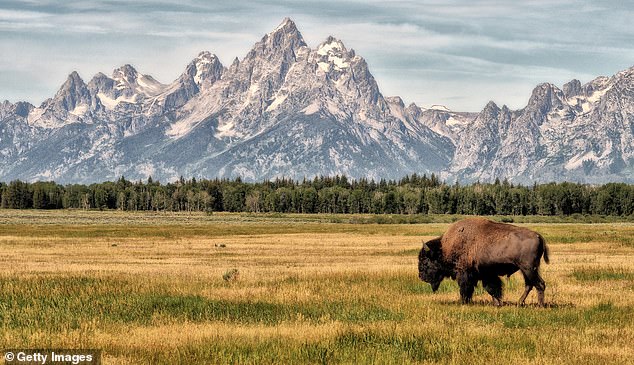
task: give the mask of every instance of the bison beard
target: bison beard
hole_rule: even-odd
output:
[[[458,281],[462,303],[471,303],[476,283],[481,280],[484,288],[492,297],[494,304],[498,306],[502,304],[502,283],[500,276],[513,274],[518,271],[522,273],[525,283],[525,290],[519,301],[519,305],[523,305],[527,296],[534,286],[537,290],[539,305],[544,306],[544,297],[545,283],[538,273],[542,255],[546,263],[549,262],[547,246],[541,235],[528,229],[480,218],[464,219],[450,226],[445,234],[424,244],[419,253],[418,262],[419,279],[431,284],[433,292],[437,290],[442,280],[448,276]]]

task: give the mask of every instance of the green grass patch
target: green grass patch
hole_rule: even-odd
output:
[[[597,241],[598,237],[597,236],[589,235],[570,234],[568,235],[555,235],[545,234],[544,239],[549,243],[571,244],[574,243],[586,243],[590,242]]]
[[[628,307],[618,307],[609,302],[603,302],[589,308],[581,309],[571,307],[549,308],[536,308],[532,306],[520,307],[487,308],[477,305],[467,306],[461,311],[450,313],[462,322],[474,322],[489,326],[499,326],[510,329],[553,328],[575,328],[579,329],[600,326],[630,326],[633,322],[634,308]]]
[[[584,225],[553,225],[545,227],[539,226],[530,227],[539,232],[543,235],[547,243],[560,244],[569,244],[582,243],[601,242],[615,244],[619,246],[634,247],[634,229],[629,229],[628,225],[619,225],[603,224],[598,226]]]
[[[400,358],[416,362],[433,360],[434,361],[440,361],[447,358],[451,355],[451,348],[444,342],[431,337],[419,335],[407,335],[392,333],[379,333],[368,331],[361,332],[349,330],[338,335],[333,342],[333,348],[338,349],[337,352],[349,355],[339,360],[351,361],[354,363],[372,363],[378,358],[383,358],[382,354],[391,353],[388,358]]]
[[[379,363],[384,364],[396,364],[419,363],[423,361],[442,361],[450,358],[452,350],[447,341],[434,337],[377,333],[369,331],[359,332],[351,330],[344,330],[333,339],[299,343],[286,341],[279,339],[264,339],[256,343],[241,340],[233,341],[206,341],[181,347],[175,353],[161,352],[152,352],[137,349],[132,353],[126,352],[138,361],[156,364],[189,363],[238,364],[328,364],[336,363],[365,364]]]
[[[574,278],[579,281],[585,282],[592,281],[600,281],[623,280],[634,280],[634,272],[627,270],[623,268],[613,267],[604,267],[602,268],[578,268],[573,271],[571,275]]]
[[[295,286],[309,288],[315,295],[332,298],[335,297],[344,298],[348,297],[350,292],[365,292],[365,301],[381,301],[387,293],[392,293],[402,295],[432,294],[431,286],[418,278],[414,268],[411,273],[374,274],[360,273],[350,273],[335,275],[322,275],[307,277],[302,277],[295,275],[283,279],[279,282],[279,286],[291,284]],[[446,279],[441,284],[437,292],[439,293],[458,292],[458,285],[454,280]]]
[[[412,249],[402,250],[395,253],[392,255],[398,256],[417,257],[421,249],[419,248],[415,248],[417,249]]]
[[[79,328],[82,323],[94,321],[101,323],[149,325],[187,321],[193,322],[220,321],[235,323],[260,323],[270,325],[286,321],[300,319],[314,322],[334,320],[356,323],[369,321],[402,320],[404,314],[387,309],[375,302],[361,301],[327,300],[305,303],[279,303],[264,301],[232,301],[209,298],[193,293],[175,293],[164,285],[155,283],[149,284],[131,280],[110,278],[64,277],[37,276],[29,278],[0,278],[0,322],[4,328],[18,328],[47,329],[53,331]]]

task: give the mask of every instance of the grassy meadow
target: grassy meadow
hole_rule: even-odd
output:
[[[478,287],[473,305],[460,305],[457,284],[445,279],[438,293],[432,293],[429,285],[418,280],[416,268],[417,254],[422,242],[442,233],[455,217],[449,216],[369,216],[214,214],[0,210],[0,348],[102,348],[104,364],[236,363],[243,364],[329,363],[424,364],[615,364],[634,363],[634,239],[634,222],[602,221],[591,223],[528,217],[520,223],[543,234],[550,247],[551,264],[542,264],[542,275],[546,282],[546,308],[536,307],[535,291],[529,296],[526,307],[514,306],[524,287],[519,273],[504,281],[506,306],[494,308],[488,295]]]

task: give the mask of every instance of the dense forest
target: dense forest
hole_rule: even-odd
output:
[[[353,180],[344,176],[322,177],[301,181],[283,179],[254,183],[244,183],[241,179],[189,180],[181,179],[175,182],[164,184],[152,180],[132,182],[122,177],[117,182],[106,182],[87,185],[74,184],[62,185],[51,182],[26,183],[18,180],[0,184],[1,207],[16,209],[62,209],[66,208],[136,210],[260,212],[311,213],[440,214],[493,215],[557,215],[588,214],[629,216],[634,214],[634,185],[611,183],[597,186],[573,183],[536,184],[531,186],[514,185],[507,181],[466,185],[444,183],[433,174],[429,176],[410,175],[398,180]]]

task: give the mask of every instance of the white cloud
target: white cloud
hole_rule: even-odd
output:
[[[7,21],[26,20],[30,20],[43,18],[48,16],[48,14],[39,12],[18,10],[0,9],[0,21]]]
[[[451,102],[454,109],[470,109],[485,104],[484,98],[521,106],[537,82],[550,81],[557,83],[573,77],[586,81],[600,74],[611,74],[634,64],[634,29],[631,25],[632,10],[625,4],[610,4],[611,10],[589,0],[539,0],[530,2],[446,0],[401,1],[301,1],[259,0],[248,2],[228,2],[147,0],[135,2],[113,0],[106,2],[91,0],[62,2],[50,0],[18,1],[6,0],[0,6],[0,84],[7,86],[10,72],[17,72],[25,80],[33,81],[31,101],[38,102],[44,96],[51,96],[70,71],[77,69],[86,80],[99,71],[106,73],[124,63],[132,63],[142,72],[152,74],[162,82],[170,82],[182,72],[186,64],[201,50],[214,51],[226,65],[235,57],[242,58],[260,37],[272,29],[287,15],[294,19],[309,45],[316,46],[329,35],[334,35],[366,59],[379,84],[387,94],[400,94],[404,99],[414,101],[436,97],[439,103]],[[3,90],[6,97],[15,100],[15,95],[24,95],[24,87]],[[496,95],[507,97],[509,101],[496,100]],[[21,78],[11,77],[11,85]]]

